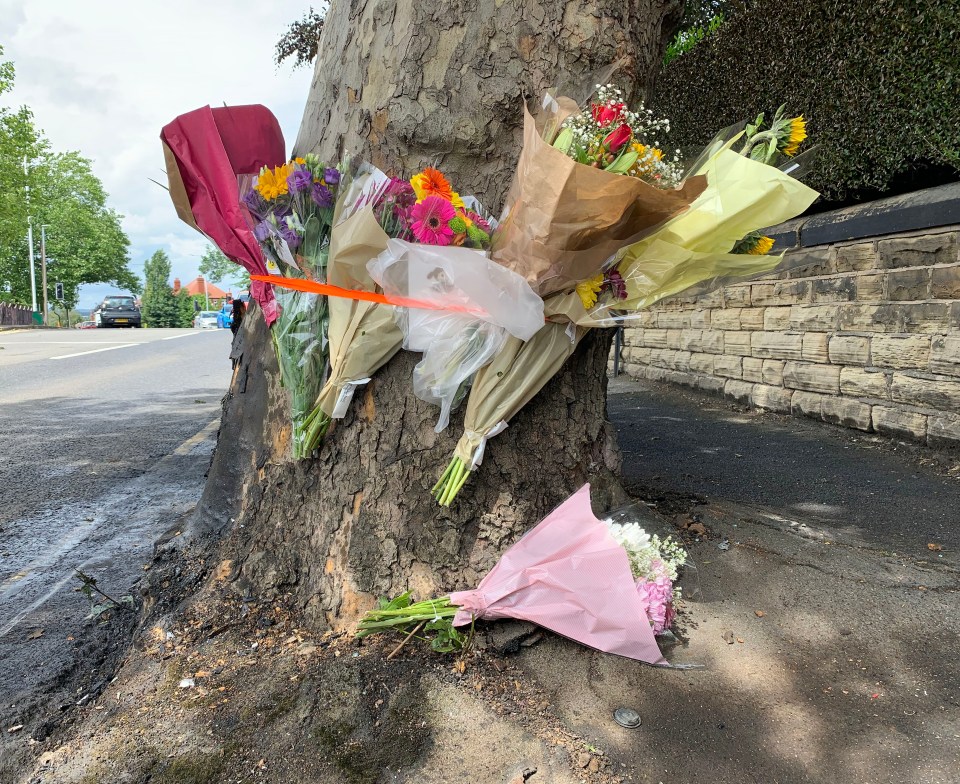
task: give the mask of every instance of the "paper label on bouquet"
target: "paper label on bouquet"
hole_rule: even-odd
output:
[[[270,259],[266,259],[266,267],[269,274],[274,275],[281,275],[280,270],[278,266],[274,261]]]
[[[569,322],[565,331],[566,335],[572,343],[576,341],[576,326],[573,322]]]
[[[287,242],[281,238],[277,238],[275,245],[283,261],[288,265],[298,270],[299,272],[300,269],[291,251]]]
[[[364,378],[346,383],[341,390],[330,419],[339,419],[344,417],[353,397],[357,387],[367,384],[372,379],[368,378]]]
[[[475,470],[482,462],[487,441],[505,430],[508,426],[506,421],[501,421],[496,425],[481,439],[480,443],[474,453],[470,468],[471,471]]]

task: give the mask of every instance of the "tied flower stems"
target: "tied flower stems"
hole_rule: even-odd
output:
[[[433,495],[441,506],[448,507],[455,498],[470,476],[471,472],[459,457],[455,456],[448,465],[443,474],[432,490]]]
[[[443,619],[452,619],[460,608],[451,603],[449,596],[415,603],[404,607],[390,605],[402,604],[402,600],[408,598],[410,594],[405,594],[384,607],[369,611],[358,624],[357,638],[380,632],[394,630],[402,631],[409,627],[414,627],[418,624]]]

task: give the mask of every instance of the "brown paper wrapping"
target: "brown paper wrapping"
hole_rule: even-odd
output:
[[[541,297],[573,289],[577,282],[593,277],[617,251],[636,242],[687,207],[706,187],[705,177],[691,177],[678,189],[662,190],[633,177],[610,173],[580,164],[553,147],[542,138],[533,117],[524,109],[524,142],[513,183],[507,198],[505,216],[493,239],[492,258],[524,277]],[[568,111],[567,102],[560,100],[560,112]]]

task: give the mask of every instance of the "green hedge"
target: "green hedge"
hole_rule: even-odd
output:
[[[822,192],[826,203],[871,199],[883,193],[960,178],[960,0],[761,0],[728,19],[717,32],[665,67],[657,83],[652,108],[672,121],[671,146],[692,147],[706,143],[714,131],[766,110],[769,116],[784,101],[791,112],[804,114],[812,141],[821,145],[814,174],[806,181]]]

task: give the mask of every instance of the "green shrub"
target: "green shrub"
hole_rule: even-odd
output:
[[[956,179],[960,160],[960,3],[956,0],[770,0],[756,3],[725,20],[721,28],[663,69],[651,104],[655,112],[671,119],[672,132],[668,146],[693,147],[706,143],[715,131],[786,103],[789,111],[807,118],[811,142],[820,145],[816,168],[807,183],[821,191],[827,203],[871,199],[912,180]]]

